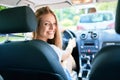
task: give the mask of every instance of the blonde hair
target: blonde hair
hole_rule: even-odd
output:
[[[53,44],[60,48],[62,48],[62,43],[61,36],[58,26],[57,19],[53,11],[47,6],[45,7],[39,8],[35,13],[36,16],[38,21],[38,25],[36,30],[37,31],[33,32],[33,39],[35,39],[39,38],[38,33],[39,35],[39,29],[41,22],[42,16],[50,13],[51,14],[55,17],[57,28],[53,39],[49,39],[47,42],[50,44]]]

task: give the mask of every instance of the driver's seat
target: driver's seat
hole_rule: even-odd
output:
[[[4,80],[68,80],[68,79],[58,59],[58,57],[55,52],[46,42],[38,40],[27,40],[23,41],[9,41],[2,43],[0,43],[0,74],[3,79]],[[35,30],[37,26],[37,21],[35,16],[34,13],[30,7],[24,6],[19,7],[11,8],[0,11],[0,33],[3,34],[18,33],[22,33],[31,32]]]

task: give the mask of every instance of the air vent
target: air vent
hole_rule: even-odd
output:
[[[80,37],[82,39],[86,39],[87,37],[88,36],[84,33],[82,33]]]
[[[97,33],[92,33],[91,36],[92,39],[97,39],[98,37]]]

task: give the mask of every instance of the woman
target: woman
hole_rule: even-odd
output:
[[[64,68],[68,68],[66,67],[69,66],[68,70],[71,74],[72,71],[72,68],[75,67],[75,62],[71,54],[74,47],[76,46],[75,39],[71,39],[69,40],[67,48],[64,50],[62,50],[62,43],[61,36],[58,26],[57,19],[55,15],[52,10],[51,11],[49,7],[43,7],[39,9],[38,9],[35,14],[37,18],[38,22],[38,26],[35,32],[33,32],[33,39],[37,39],[42,40],[50,44],[50,45],[56,52],[59,57],[59,60]],[[67,65],[68,63],[68,59],[70,63],[69,64],[70,65]]]

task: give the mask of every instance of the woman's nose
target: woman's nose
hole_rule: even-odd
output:
[[[50,29],[54,29],[54,24],[51,24],[50,27]]]

